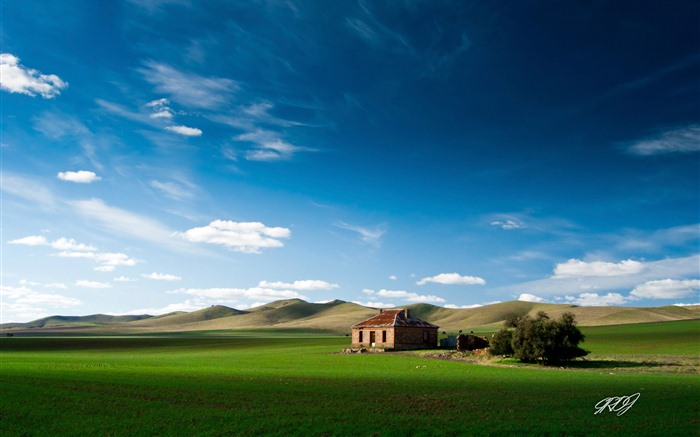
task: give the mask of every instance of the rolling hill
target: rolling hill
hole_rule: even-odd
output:
[[[33,333],[154,333],[251,329],[285,329],[320,330],[342,334],[349,333],[352,325],[376,314],[378,309],[365,307],[357,304],[338,300],[325,303],[311,303],[295,299],[274,302],[244,311],[218,305],[191,312],[178,312],[157,316],[144,315],[130,316],[95,315],[87,316],[53,316],[26,323],[17,323],[0,325],[2,332]],[[671,306],[659,307],[581,307],[565,304],[552,304],[512,301],[474,308],[464,309],[445,308],[428,304],[414,304],[406,306],[417,317],[440,326],[441,331],[455,332],[459,330],[494,329],[500,326],[509,314],[532,315],[544,310],[552,317],[558,317],[565,312],[573,312],[580,326],[595,326],[696,319],[700,318],[700,305],[684,307]]]

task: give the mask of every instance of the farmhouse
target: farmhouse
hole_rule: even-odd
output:
[[[370,347],[389,348],[398,350],[413,349],[435,348],[437,344],[439,327],[411,316],[410,309],[396,309],[392,310],[380,310],[379,314],[352,326],[352,347]]]

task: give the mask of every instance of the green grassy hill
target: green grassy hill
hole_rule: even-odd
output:
[[[322,330],[343,334],[349,333],[351,325],[377,314],[377,309],[337,300],[326,303],[311,303],[296,299],[277,301],[244,311],[218,305],[191,312],[177,312],[154,317],[149,315],[123,316],[94,315],[81,317],[71,316],[53,316],[27,323],[1,325],[2,330],[38,332],[108,332],[113,333],[209,331],[243,329],[283,329]],[[413,304],[401,308],[410,308],[414,316],[440,326],[440,331],[455,332],[460,330],[491,331],[498,329],[509,314],[534,315],[539,311],[546,311],[553,319],[565,312],[573,312],[580,326],[599,326],[700,319],[700,305],[684,307],[670,306],[648,308],[644,307],[579,307],[567,304],[553,304],[512,301],[467,309],[454,309],[425,304]]]

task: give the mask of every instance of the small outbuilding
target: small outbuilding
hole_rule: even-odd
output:
[[[352,326],[352,348],[373,347],[399,350],[437,348],[438,336],[438,326],[411,316],[410,309],[395,309],[391,310],[380,310],[379,314]]]

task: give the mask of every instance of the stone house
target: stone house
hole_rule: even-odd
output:
[[[396,309],[392,310],[380,310],[379,314],[352,326],[352,348],[367,347],[387,348],[396,350],[437,348],[439,327],[411,316],[410,309]]]

